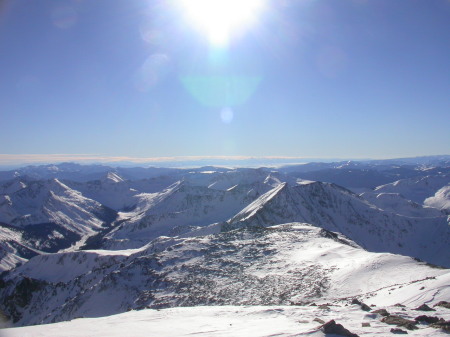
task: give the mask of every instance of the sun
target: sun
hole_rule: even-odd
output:
[[[189,21],[199,29],[206,34],[211,44],[217,46],[226,46],[234,34],[240,32],[249,26],[255,23],[264,5],[264,0],[180,0],[183,12],[185,13]]]

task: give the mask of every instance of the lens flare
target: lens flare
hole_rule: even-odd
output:
[[[170,60],[168,55],[160,53],[155,53],[148,57],[142,65],[136,72],[134,76],[134,84],[136,88],[140,91],[144,92],[149,90],[157,85],[166,75],[168,71],[169,62]]]
[[[180,0],[183,11],[191,22],[200,30],[206,33],[211,44],[218,46],[226,46],[229,42],[231,35],[241,30],[254,23],[264,6],[264,0]]]
[[[183,85],[191,95],[193,97],[204,106],[217,108],[228,107],[232,108],[240,105],[246,103],[257,89],[261,81],[261,77],[253,76],[186,76],[181,78],[181,81]]]
[[[222,109],[220,115],[222,122],[226,124],[230,124],[233,120],[234,116],[233,110],[232,109],[227,107]]]

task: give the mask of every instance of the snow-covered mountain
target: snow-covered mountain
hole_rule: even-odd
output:
[[[437,171],[436,175],[402,180],[378,187],[373,191],[362,195],[371,205],[365,203],[349,192],[332,185],[318,183],[311,185],[301,181],[297,185],[296,178],[273,169],[235,169],[212,167],[205,167],[194,169],[161,171],[169,174],[142,180],[128,180],[118,174],[118,169],[105,171],[107,167],[94,166],[92,170],[66,164],[61,167],[42,167],[43,172],[83,172],[102,171],[101,179],[85,182],[55,179],[35,181],[26,177],[17,177],[0,185],[0,221],[21,230],[22,239],[15,243],[33,249],[53,252],[70,246],[78,241],[80,247],[87,238],[86,248],[104,248],[113,249],[136,248],[161,235],[175,236],[190,232],[200,235],[217,232],[221,228],[212,224],[225,221],[232,222],[256,206],[249,204],[266,192],[288,181],[289,190],[303,191],[300,197],[308,206],[303,210],[296,206],[299,200],[282,197],[284,192],[276,193],[280,204],[273,210],[269,206],[269,222],[264,225],[293,221],[303,221],[334,230],[343,232],[359,242],[358,236],[365,237],[365,228],[357,236],[354,232],[359,226],[347,227],[358,222],[370,224],[370,230],[390,233],[389,247],[374,249],[413,255],[428,260],[427,244],[420,249],[414,246],[412,236],[404,234],[416,231],[404,229],[410,222],[423,225],[417,227],[424,228],[428,222],[441,235],[444,214],[434,208],[404,198],[403,194],[416,200],[422,200],[426,196],[433,196],[442,184],[448,183],[450,177],[437,168],[427,169]],[[347,163],[334,164],[336,169],[363,167],[367,164]],[[437,194],[434,205],[446,205],[442,191]],[[311,186],[327,186],[325,194],[317,193]],[[334,205],[325,207],[327,198],[335,200]],[[402,224],[388,229],[389,224],[398,222]],[[281,209],[284,213],[281,218],[274,217]],[[369,249],[373,244],[360,242]],[[405,231],[401,236],[397,232],[401,227]],[[435,242],[430,233],[425,238]],[[446,240],[447,234],[443,233],[441,241]],[[110,208],[120,212],[118,217]],[[25,257],[18,254],[17,261]],[[437,255],[440,248],[430,255]],[[352,207],[346,207],[350,199]],[[412,242],[405,246],[404,240]],[[404,194],[395,193],[390,190],[399,191]]]
[[[254,169],[249,168],[229,169],[224,171],[214,167],[205,167],[200,169],[202,170],[191,171],[183,177],[183,180],[195,186],[202,186],[217,190],[228,190],[233,187],[239,185],[250,185],[258,183],[277,184],[289,178],[279,172],[264,168]]]
[[[448,285],[442,287],[450,278],[449,270],[433,268],[407,257],[383,253],[369,253],[347,238],[308,224],[294,223],[264,228],[239,230],[194,238],[174,238],[160,237],[140,249],[120,251],[85,251],[35,256],[28,262],[2,277],[1,308],[17,325],[26,325],[55,322],[80,317],[99,317],[127,311],[131,309],[205,305],[303,305],[319,301],[344,301],[356,297],[369,299],[373,304],[393,305],[398,301],[409,303],[432,296],[436,299],[449,293]],[[398,296],[377,298],[377,294],[388,290],[398,292]],[[414,285],[414,293],[408,293],[401,289]]]
[[[450,183],[450,174],[438,174],[435,175],[398,180],[392,183],[376,187],[374,192],[381,193],[398,193],[407,199],[423,205],[425,199],[434,196],[437,191]]]
[[[436,192],[434,196],[425,199],[424,204],[428,206],[436,208],[441,210],[445,210],[449,215],[450,213],[450,184],[443,187]]]
[[[108,172],[113,172],[128,180],[132,180],[147,179],[152,177],[156,177],[164,175],[176,174],[183,171],[178,169],[150,167],[112,167],[104,165],[90,164],[92,165],[84,165],[73,163],[61,163],[59,164],[52,164],[35,166],[35,165],[18,168],[14,170],[4,171],[0,171],[0,181],[5,181],[20,177],[20,178],[27,177],[33,180],[46,180],[56,178],[62,180],[68,180],[80,182],[85,182],[102,179]]]
[[[395,193],[387,193],[367,192],[363,192],[360,196],[374,205],[383,210],[410,217],[438,217],[443,215],[443,214],[438,207],[433,207],[432,205],[426,206],[404,198],[401,194]]]
[[[95,215],[106,211],[99,202],[89,199],[83,196],[78,192],[71,189],[57,179],[53,179],[46,181],[38,181],[30,182],[27,187],[9,195],[2,195],[0,221],[21,228],[31,225],[46,223],[55,223],[73,232],[81,234],[90,234],[94,229],[102,227],[103,222]]]
[[[33,245],[24,236],[24,231],[7,225],[0,223],[0,272],[12,269],[18,265],[23,263],[32,257],[43,253],[42,252],[32,247]]]
[[[255,199],[280,182],[266,177],[263,182],[241,185],[235,185],[225,190],[202,186],[195,186],[185,181],[179,181],[161,192],[157,193],[143,193],[136,196],[138,200],[136,207],[131,212],[121,212],[117,221],[118,225],[104,237],[102,247],[110,249],[138,248],[160,235],[171,236],[180,235],[194,229],[227,220]]]
[[[412,256],[439,265],[450,267],[450,255],[446,253],[450,250],[450,227],[444,214],[440,216],[428,218],[413,218],[381,210],[349,191],[333,184],[317,182],[305,182],[293,186],[286,183],[281,184],[260,197],[223,225],[224,230],[242,227],[259,227],[294,221],[305,222],[344,234],[369,251],[388,252]]]
[[[13,261],[19,262],[28,257],[31,252],[41,251],[54,252],[68,247],[94,234],[108,226],[116,218],[116,212],[91,199],[85,197],[79,192],[71,189],[57,179],[41,181],[29,181],[19,189],[8,189],[14,193],[0,195],[0,222],[4,224],[0,226],[0,235],[2,245],[6,251],[14,255],[9,257],[5,254],[0,260],[0,269],[8,269]]]
[[[0,185],[0,195],[11,194],[16,192],[27,187],[27,180],[26,176],[21,178],[14,178],[8,181],[7,181]]]
[[[118,211],[134,205],[135,201],[133,197],[140,192],[130,186],[130,184],[117,174],[113,172],[107,172],[101,179],[85,182],[64,181],[66,185],[77,191],[81,192],[83,196],[101,203],[101,204]]]
[[[328,163],[311,163],[299,165],[291,165],[279,168],[279,171],[290,177],[308,180],[319,181],[334,183],[353,190],[362,190],[373,189],[378,186],[388,184],[405,179],[419,179],[426,176],[445,175],[450,175],[450,161],[446,155],[442,157],[417,158],[393,160],[371,161],[351,161]]]
[[[355,313],[345,305],[356,296],[378,306],[391,306],[400,303],[410,306],[446,300],[450,295],[450,264],[449,166],[432,166],[430,161],[422,159],[417,162],[340,162],[284,168],[224,168],[212,166],[182,169],[87,167],[69,164],[29,167],[0,175],[13,177],[0,183],[0,271],[5,270],[0,276],[0,321],[2,311],[17,325],[48,323],[82,317],[96,317],[120,313],[135,309],[207,305],[286,305],[305,308],[312,303],[332,303],[342,315]],[[364,186],[361,196],[333,183],[301,179],[310,172],[346,182],[346,186]],[[370,189],[374,176],[389,183]]]

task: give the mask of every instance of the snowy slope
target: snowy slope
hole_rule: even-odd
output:
[[[119,219],[120,224],[110,233],[106,235],[103,247],[111,249],[137,248],[162,235],[171,236],[182,234],[199,227],[226,220],[238,212],[248,204],[271,188],[276,181],[264,179],[262,183],[256,182],[252,184],[235,185],[226,190],[218,189],[195,185],[185,181],[178,182],[159,193],[143,193],[136,196],[138,200],[136,208],[129,212],[121,212]]]
[[[360,196],[374,205],[383,210],[410,217],[439,217],[443,215],[440,210],[433,207],[427,207],[412,201],[405,198],[400,194],[396,193],[385,193],[367,192],[363,192]]]
[[[213,189],[225,191],[237,185],[250,185],[260,183],[270,184],[273,186],[279,185],[280,181],[284,181],[287,177],[279,173],[263,168],[255,169],[245,168],[223,171],[216,168],[209,168],[209,171],[206,168],[198,172],[191,172],[183,177],[185,181],[189,182],[192,186],[204,186]]]
[[[0,245],[2,249],[0,256],[0,270],[7,270],[42,251],[47,252],[55,252],[62,249],[66,249],[78,242],[82,242],[88,237],[107,227],[116,218],[116,212],[91,199],[84,197],[81,193],[70,188],[58,180],[54,179],[45,181],[27,181],[25,186],[19,189],[12,189],[16,192],[0,195]],[[15,184],[6,184],[10,186]]]
[[[14,268],[14,267],[27,261],[28,259],[41,253],[41,252],[37,250],[32,248],[24,239],[22,230],[7,226],[3,224],[0,224],[0,272]]]
[[[103,222],[96,214],[104,213],[105,209],[100,203],[82,196],[79,192],[73,190],[56,179],[45,181],[38,181],[30,182],[27,187],[9,195],[3,195],[0,204],[1,210],[0,217],[0,221],[21,228],[31,225],[45,223],[56,223],[73,232],[80,234],[89,234],[102,226]]]
[[[129,251],[97,251],[62,253],[38,256],[4,276],[0,302],[1,309],[18,325],[55,322],[80,317],[98,317],[146,307],[157,308],[200,305],[281,305],[304,304],[320,301],[335,301],[341,303],[354,297],[371,298],[371,305],[383,300],[385,306],[388,299],[376,299],[371,292],[403,286],[425,287],[414,292],[395,297],[395,300],[409,301],[414,304],[421,300],[411,301],[412,295],[421,294],[423,299],[435,294],[434,300],[449,295],[448,270],[432,268],[408,257],[364,251],[346,238],[307,224],[293,223],[264,229],[242,230],[195,238],[160,238],[140,249]],[[442,289],[438,297],[435,289],[438,284]]]
[[[417,203],[422,204],[426,198],[433,196],[438,190],[450,183],[450,175],[446,174],[438,175],[431,175],[423,177],[418,177],[407,179],[398,180],[398,181],[375,188],[375,192],[380,193],[396,193],[400,194],[404,197]]]
[[[102,204],[117,211],[127,207],[133,206],[135,202],[134,196],[140,193],[139,191],[131,187],[130,184],[114,172],[108,172],[102,179],[86,182],[65,181],[64,183],[71,188],[79,192],[84,196]]]
[[[9,194],[14,193],[22,189],[27,187],[27,179],[23,178],[14,178],[14,179],[7,181],[0,185],[0,195],[5,195]]]
[[[450,255],[446,253],[450,250],[450,229],[445,215],[431,218],[416,218],[403,216],[381,210],[349,191],[333,184],[316,182],[293,185],[282,184],[263,195],[248,206],[235,216],[222,225],[223,230],[248,226],[265,226],[296,221],[309,223],[333,231],[339,232],[347,236],[368,250],[372,251],[396,253],[416,257],[428,262],[444,266],[450,266]]]
[[[438,209],[447,211],[450,215],[450,184],[448,185],[443,187],[436,192],[434,196],[425,199],[424,204],[428,206],[437,208]]]
[[[3,180],[8,180],[17,177],[22,177],[26,176],[33,180],[46,180],[55,178],[60,179],[68,179],[80,181],[86,181],[95,179],[111,169],[110,167],[101,165],[83,165],[72,163],[63,163],[59,164],[53,164],[34,166],[28,166],[16,169],[16,170],[1,172],[0,179]]]
[[[195,335],[217,337],[259,337],[288,336],[333,337],[338,335],[326,334],[320,330],[321,324],[315,320],[319,318],[326,322],[333,319],[353,333],[363,336],[371,337],[388,336],[393,335],[390,331],[394,326],[382,323],[380,315],[364,312],[354,305],[332,305],[329,310],[311,306],[257,306],[187,307],[158,310],[148,310],[135,311],[99,318],[85,318],[53,324],[2,330],[2,337],[21,337],[25,336],[42,337],[83,337],[87,336],[108,337],[121,337],[125,336],[142,337],[154,336],[163,337],[189,337]],[[434,329],[425,324],[418,324],[418,330],[408,332],[414,336],[427,337],[445,337],[449,335],[438,329]],[[409,307],[403,309],[393,306],[386,308],[389,312],[412,320],[421,314]],[[439,308],[432,315],[449,321],[450,315],[448,309]],[[362,328],[362,323],[370,324]]]

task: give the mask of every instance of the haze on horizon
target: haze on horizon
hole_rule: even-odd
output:
[[[24,159],[28,155],[44,158],[64,154],[68,159],[79,156],[144,158],[197,156],[207,157],[395,158],[450,153],[450,99],[450,0],[414,0],[410,1],[374,0],[250,0],[237,7],[228,7],[223,0],[215,0],[216,6],[208,6],[204,0],[139,0],[117,1],[105,0],[15,1],[0,1],[0,122],[3,127],[0,136],[0,155]],[[240,1],[229,1],[236,6]]]

